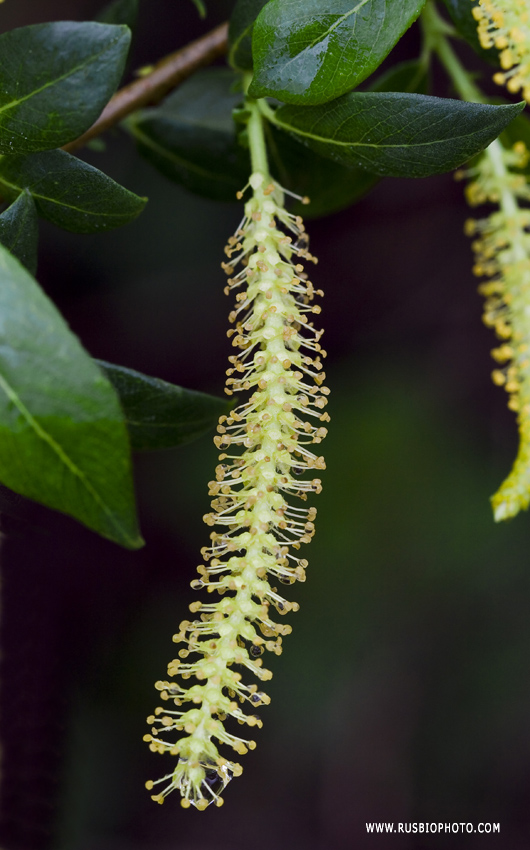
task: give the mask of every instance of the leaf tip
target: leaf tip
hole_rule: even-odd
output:
[[[139,550],[145,546],[145,541],[143,537],[139,533],[132,537],[127,537],[128,542],[125,544],[127,549],[134,550]]]
[[[101,528],[96,528],[92,527],[93,530],[124,548],[132,551],[142,549],[146,544],[138,526],[135,510],[133,517],[127,517],[127,521],[122,521],[119,525],[116,523],[109,533],[102,532]]]

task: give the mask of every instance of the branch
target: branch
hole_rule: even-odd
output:
[[[149,104],[156,104],[170,91],[201,67],[208,65],[217,58],[226,54],[228,47],[228,24],[224,23],[197,40],[159,61],[148,76],[136,80],[118,91],[109,102],[96,122],[79,138],[64,146],[64,150],[71,152],[85,145],[89,141],[118,123],[131,113]]]

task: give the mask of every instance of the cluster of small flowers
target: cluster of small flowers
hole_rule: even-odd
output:
[[[478,24],[478,33],[481,45],[485,50],[495,46],[500,52],[501,70],[494,75],[494,82],[507,87],[510,92],[515,93],[521,90],[524,98],[530,102],[530,7],[527,0],[479,0],[479,4],[473,7],[472,13]]]
[[[163,783],[163,790],[152,798],[160,804],[173,789],[180,789],[183,805],[204,809],[211,803],[222,805],[221,794],[230,778],[241,773],[241,766],[220,756],[214,739],[243,754],[256,743],[228,732],[224,724],[228,717],[250,727],[263,725],[257,715],[243,712],[242,703],[255,707],[269,702],[269,697],[254,684],[246,685],[233,665],[244,666],[264,682],[273,675],[264,668],[261,656],[266,649],[280,655],[282,639],[292,627],[272,621],[270,608],[282,615],[300,606],[283,598],[268,580],[288,584],[305,580],[306,561],[291,552],[312,539],[316,509],[289,505],[285,496],[294,496],[305,502],[309,493],[321,492],[320,479],[300,477],[325,467],[324,460],[309,448],[325,437],[327,390],[323,385],[321,334],[308,318],[321,310],[311,303],[317,294],[298,259],[312,260],[302,220],[284,210],[282,189],[261,173],[253,173],[249,182],[253,196],[246,202],[244,218],[225,250],[229,260],[222,265],[229,278],[225,293],[236,291],[236,307],[229,317],[235,328],[227,333],[241,353],[231,356],[227,392],[252,392],[250,398],[220,420],[215,444],[222,451],[210,491],[213,511],[204,517],[206,524],[223,528],[210,534],[211,544],[201,552],[205,561],[191,587],[221,594],[221,600],[213,603],[194,602],[189,609],[200,618],[182,622],[174,641],[185,645],[168,667],[168,675],[197,681],[191,687],[167,681],[155,683],[163,700],[175,704],[176,710],[158,708],[148,720],[152,730],[145,738],[154,752],[168,752],[179,757],[176,769],[147,787]],[[188,734],[175,743],[165,738],[174,731]],[[182,704],[192,702],[195,706],[183,711]],[[185,661],[192,652],[197,660]]]
[[[489,202],[500,206],[485,219],[467,221],[465,227],[467,235],[474,237],[473,246],[475,257],[474,274],[489,279],[480,285],[479,290],[486,298],[483,319],[485,324],[494,329],[502,344],[491,351],[498,366],[492,373],[494,383],[505,388],[509,395],[508,407],[517,413],[520,436],[519,452],[511,472],[492,499],[495,519],[501,520],[516,514],[530,503],[530,212],[519,203],[530,201],[530,190],[524,174],[518,171],[528,165],[529,155],[524,143],[518,142],[510,151],[497,144],[502,157],[503,168],[498,169],[489,154],[483,155],[476,166],[457,173],[457,177],[472,178],[465,191],[471,206]]]

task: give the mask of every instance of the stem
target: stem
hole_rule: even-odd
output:
[[[422,22],[427,48],[436,53],[444,66],[461,98],[467,101],[484,103],[485,99],[481,91],[475,85],[448,41],[447,35],[452,31],[441,17],[433,3],[429,1],[422,12]]]
[[[516,221],[521,210],[517,198],[509,188],[506,187],[502,189],[499,205],[508,221]],[[485,153],[492,164],[495,173],[501,180],[506,177],[507,171],[502,154],[502,146],[497,138],[486,150]],[[512,250],[515,261],[525,261],[528,259],[528,253],[524,243],[524,231],[514,227],[512,235]]]
[[[247,130],[251,161],[251,168],[253,173],[258,172],[266,176],[269,174],[267,151],[264,128],[262,108],[267,103],[263,98],[256,100],[247,96],[248,89],[252,80],[252,72],[246,72],[243,77],[243,88],[246,97],[245,102],[245,106],[250,114],[247,124]]]
[[[257,103],[260,111],[264,118],[266,118],[269,122],[274,124],[278,127],[278,123],[275,117],[275,111],[271,108],[266,99],[262,98]]]
[[[446,38],[443,37],[438,39],[437,44],[435,49],[441,61],[448,73],[461,99],[472,102],[486,103],[486,100],[482,93],[472,81],[467,71],[460,61],[453,49]]]
[[[258,101],[247,99],[246,105],[250,112],[250,115],[247,126],[252,172],[258,172],[268,176],[269,171],[265,138],[263,120]]]
[[[63,151],[72,152],[84,146],[91,140],[117,124],[133,112],[150,104],[156,104],[167,94],[201,67],[205,66],[227,53],[228,47],[228,24],[224,23],[207,33],[199,39],[190,43],[183,48],[159,60],[149,75],[139,79],[119,90],[111,99],[96,122],[80,137],[64,146]],[[0,194],[0,204],[4,201]]]
[[[156,104],[168,93],[201,67],[208,65],[217,58],[226,54],[228,47],[228,24],[224,23],[203,36],[159,61],[148,76],[136,80],[118,91],[109,102],[96,122],[79,138],[64,146],[64,150],[71,152],[83,146],[89,141],[121,121],[131,113],[149,104]]]

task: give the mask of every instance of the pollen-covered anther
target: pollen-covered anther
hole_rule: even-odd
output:
[[[496,73],[493,78],[497,84],[504,84],[512,94],[521,90],[524,98],[530,101],[530,17],[527,0],[479,0],[479,4],[473,7],[472,13],[477,23],[479,40],[484,49],[496,48],[499,52],[499,59],[502,70]]]

